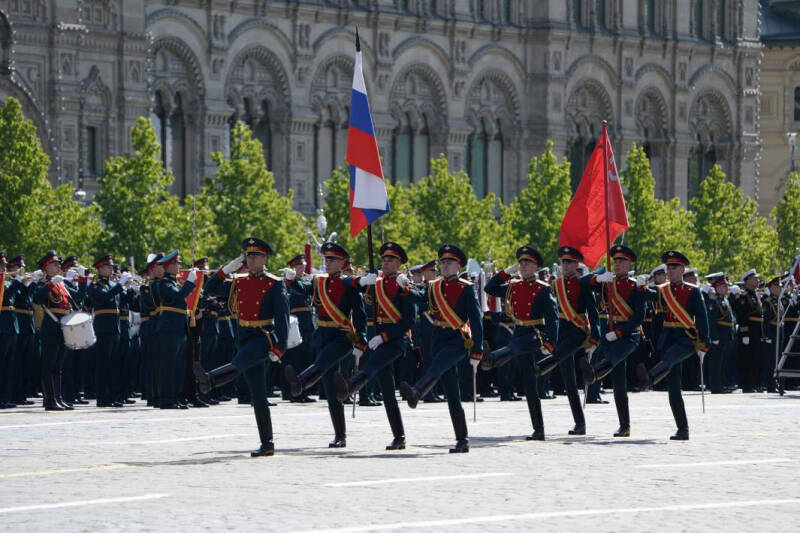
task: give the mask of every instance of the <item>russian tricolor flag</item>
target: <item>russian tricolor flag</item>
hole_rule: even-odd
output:
[[[359,36],[356,30],[356,50],[346,157],[350,167],[350,233],[353,237],[377,219],[390,211],[387,193],[364,80]]]

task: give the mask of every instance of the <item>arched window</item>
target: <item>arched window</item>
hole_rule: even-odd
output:
[[[413,153],[413,172],[411,176],[411,181],[414,182],[429,174],[430,150],[428,123],[426,115],[421,115],[418,127],[413,136],[412,155]]]
[[[411,181],[412,171],[412,135],[410,123],[410,119],[407,113],[402,113],[398,124],[393,131],[393,160],[392,164],[393,172],[393,183],[402,183],[407,184]]]
[[[606,9],[606,0],[597,0],[596,5],[597,27],[601,29],[607,29],[608,27]]]
[[[695,34],[696,38],[701,39],[705,38],[704,25],[704,4],[703,0],[694,0],[694,24]]]
[[[161,161],[165,168],[167,168],[168,125],[168,113],[165,98],[161,91],[155,92],[155,104],[151,118],[152,123],[158,140],[160,144],[161,152]]]
[[[573,22],[576,26],[580,27],[584,27],[583,18],[583,0],[572,0]]]
[[[184,107],[181,95],[176,93],[174,100],[174,104],[169,117],[169,136],[167,160],[169,164],[168,169],[172,172],[175,179],[175,191],[183,198],[188,192],[187,186],[186,163],[186,145],[185,126]]]
[[[470,135],[468,145],[468,167],[471,180],[473,187],[478,198],[485,197],[487,190],[487,165],[488,137],[483,120],[478,120],[476,127],[472,134]]]
[[[702,181],[706,178],[712,167],[717,161],[717,156],[712,139],[710,144],[706,144],[698,135],[697,143],[690,152],[688,163],[688,169],[687,198],[690,199],[695,197],[699,194]]]
[[[794,88],[794,121],[800,121],[800,86]]]
[[[717,0],[716,12],[716,33],[719,39],[725,40],[726,36],[726,4],[725,0]]]
[[[568,145],[568,158],[570,162],[571,185],[573,192],[577,189],[586,166],[597,141],[597,135],[595,131],[594,126],[590,124],[587,131],[580,132],[582,128],[578,125],[575,126],[575,130],[582,133]]]
[[[494,126],[494,133],[488,141],[487,150],[487,174],[486,179],[487,183],[486,192],[496,194],[499,198],[503,199],[503,155],[504,141],[500,121],[496,120]]]
[[[262,150],[265,160],[267,169],[272,171],[272,140],[270,118],[270,106],[267,100],[261,101],[261,111],[259,119],[254,128],[254,136],[262,143]]]
[[[646,33],[653,35],[658,33],[657,22],[656,4],[655,0],[647,0],[644,2],[645,14]]]

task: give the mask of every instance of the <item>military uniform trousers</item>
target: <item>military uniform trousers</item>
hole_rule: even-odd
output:
[[[260,330],[240,332],[239,348],[231,362],[244,378],[250,391],[250,399],[255,412],[268,410],[266,371],[271,364],[268,355],[270,344],[265,333]],[[273,335],[272,331],[267,334]]]
[[[664,328],[659,344],[662,348],[663,354],[662,362],[670,367],[668,378],[668,394],[670,406],[678,428],[688,430],[688,422],[686,416],[684,403],[681,392],[682,384],[682,362],[696,354],[694,343],[686,334],[683,328]]]
[[[720,340],[718,344],[712,344],[710,349],[705,357],[705,367],[706,384],[712,393],[719,393],[723,391],[723,377],[726,365],[729,365],[731,351],[735,346],[734,340]]]
[[[468,350],[464,345],[464,340],[459,332],[435,327],[432,333],[432,341],[431,345],[433,356],[421,380],[423,383],[429,376],[442,383],[446,395],[449,412],[454,428],[455,436],[458,441],[468,438],[466,420],[461,400],[458,371],[458,364],[468,356]]]
[[[177,405],[178,388],[183,374],[183,366],[187,337],[185,333],[159,332],[156,339],[159,350],[159,381],[160,407]]]
[[[58,391],[61,386],[61,376],[66,350],[63,335],[59,329],[55,333],[49,334],[43,334],[41,337],[42,361],[42,383],[45,403],[54,401]]]
[[[614,341],[609,341],[604,338],[593,355],[593,359],[598,363],[607,360],[613,367],[611,374],[613,386],[615,403],[618,407],[623,406],[627,407],[628,403],[627,388],[627,360],[639,347],[641,343],[641,335],[638,330],[631,334],[618,339]],[[592,365],[597,369],[597,364]]]
[[[587,335],[583,330],[564,320],[559,320],[558,341],[553,352],[554,357],[559,361],[559,369],[574,419],[576,424],[585,424],[581,403],[577,388],[575,364],[575,354],[582,349],[587,339]]]
[[[108,404],[114,401],[119,401],[121,394],[120,387],[123,357],[120,349],[120,334],[98,333],[95,349],[96,359],[95,383],[97,402]]]
[[[29,334],[21,334],[17,336],[15,366],[15,385],[13,389],[12,401],[23,401],[27,398],[35,368],[34,349],[35,335]]]
[[[406,335],[381,344],[374,350],[369,350],[366,364],[362,365],[362,370],[370,381],[377,377],[386,413],[389,420],[400,419],[400,413],[395,392],[394,362],[404,354],[408,348],[408,343]]]
[[[521,326],[517,326],[509,343],[514,359],[508,364],[497,370],[499,371],[517,360],[520,371],[528,408],[534,429],[543,429],[543,422],[537,418],[541,412],[541,400],[538,387],[538,379],[535,373],[535,364],[537,355],[541,353],[539,341],[531,341],[531,336],[534,332],[534,328]]]
[[[15,353],[18,334],[0,334],[0,406],[6,403],[10,403],[13,398],[13,389],[15,385],[15,377],[14,373],[15,361]]]
[[[762,353],[760,337],[760,332],[755,332],[749,335],[749,342],[746,346],[741,340],[744,335],[740,334],[737,340],[738,344],[739,361],[740,369],[740,384],[743,392],[754,392],[758,383],[759,377],[759,359]]]
[[[321,327],[316,330],[315,339],[317,351],[317,357],[313,364],[318,366],[322,374],[321,379],[329,409],[339,409],[342,404],[336,399],[336,393],[333,383],[333,374],[340,369],[341,361],[353,353],[353,343],[341,329],[326,327]]]

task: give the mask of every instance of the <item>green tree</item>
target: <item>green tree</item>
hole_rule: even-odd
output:
[[[25,253],[31,269],[37,259],[50,249],[55,249],[64,255],[74,253],[84,256],[91,253],[99,230],[99,223],[94,209],[85,209],[72,199],[74,191],[72,185],[66,184],[54,189],[50,185],[47,176],[50,160],[42,147],[32,122],[23,116],[20,103],[10,96],[0,107],[0,196],[3,200],[3,207],[0,211],[0,248],[6,248],[10,254]]]
[[[527,176],[527,186],[502,210],[503,237],[508,239],[516,246],[531,244],[539,250],[547,265],[555,260],[561,223],[572,196],[570,177],[570,163],[565,157],[560,164],[553,152],[553,142],[548,140],[544,154],[539,158],[535,157],[531,160]]]
[[[419,222],[413,240],[413,248],[424,250],[426,254],[425,258],[433,258],[435,253],[442,244],[451,243],[461,247],[468,256],[483,262],[490,253],[495,260],[509,259],[515,248],[507,237],[503,236],[499,222],[495,218],[494,214],[499,202],[493,193],[482,199],[477,198],[468,175],[462,171],[455,173],[450,171],[447,159],[443,156],[431,160],[431,174],[419,181],[413,189],[411,200],[415,217]]]
[[[775,220],[779,246],[778,255],[781,265],[787,265],[783,268],[791,266],[800,246],[800,172],[791,172],[788,176],[782,198],[772,212],[772,216]]]
[[[763,217],[757,216],[757,204],[753,199],[744,197],[742,190],[734,184],[726,180],[725,175],[719,165],[714,165],[706,178],[702,181],[699,194],[689,202],[697,214],[695,226],[699,244],[708,256],[708,268],[712,271],[723,270],[736,277],[751,267],[767,272],[774,268],[777,249],[777,235],[773,235],[774,230]]]
[[[209,252],[212,257],[223,263],[241,253],[241,241],[250,236],[255,236],[269,242],[276,254],[269,260],[273,268],[282,268],[289,257],[302,252],[309,225],[303,215],[293,209],[293,190],[283,196],[276,190],[273,173],[267,170],[261,144],[246,125],[239,121],[233,129],[231,135],[231,155],[228,159],[220,151],[211,155],[218,168],[215,176],[207,180],[197,200],[197,207],[208,214],[218,236]]]
[[[384,239],[400,243],[409,255],[409,264],[420,262],[425,252],[412,244],[420,223],[414,215],[410,199],[413,194],[413,185],[409,187],[387,183],[387,192],[391,211],[377,220],[373,226],[373,248],[375,264],[379,263],[378,250]],[[366,229],[354,237],[350,237],[349,180],[349,175],[346,169],[339,167],[334,170],[330,179],[325,182],[325,196],[324,213],[328,223],[327,231],[329,236],[333,231],[339,235],[337,242],[343,246],[351,253],[352,259],[356,265],[368,266]]]
[[[644,149],[633,144],[627,156],[626,166],[621,173],[621,180],[624,188],[630,228],[624,235],[624,243],[637,253],[636,270],[640,273],[645,273],[661,263],[661,256],[664,251],[677,248],[687,254],[694,265],[701,269],[706,269],[705,255],[696,245],[694,230],[694,214],[682,208],[677,197],[665,202],[654,197],[655,184],[648,159]]]

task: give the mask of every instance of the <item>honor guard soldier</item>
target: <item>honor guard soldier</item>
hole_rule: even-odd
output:
[[[40,330],[42,349],[42,382],[44,397],[43,403],[45,410],[57,410],[72,409],[63,403],[61,391],[61,377],[63,362],[66,350],[60,323],[60,319],[73,311],[81,308],[86,294],[86,278],[80,278],[77,288],[65,284],[61,264],[61,259],[55,251],[50,251],[38,261],[39,268],[45,276],[43,284],[38,287],[34,295],[34,302],[46,310]]]
[[[196,270],[191,269],[182,288],[177,281],[177,275],[180,269],[180,258],[178,250],[174,250],[157,261],[164,269],[164,275],[154,287],[156,294],[158,319],[156,329],[160,354],[159,368],[160,372],[160,409],[187,409],[186,405],[178,402],[178,387],[182,382],[183,364],[187,341],[188,316],[186,299],[195,288]]]
[[[571,246],[563,246],[558,249],[558,256],[561,261],[562,276],[553,281],[551,285],[558,305],[558,339],[554,350],[539,362],[537,369],[537,376],[544,376],[558,366],[564,383],[575,425],[568,433],[572,435],[584,435],[586,430],[585,420],[577,388],[574,355],[583,348],[592,350],[600,343],[599,320],[593,292],[589,287],[582,286],[578,274],[578,268],[583,259],[581,252]]]
[[[699,287],[683,282],[684,269],[690,264],[688,258],[678,251],[672,250],[662,254],[662,260],[667,266],[668,282],[658,285],[655,290],[649,289],[643,292],[646,298],[658,300],[665,310],[665,318],[662,333],[658,343],[663,355],[663,359],[648,371],[642,364],[637,367],[637,378],[642,389],[650,388],[669,375],[668,385],[670,406],[677,426],[677,432],[669,439],[674,440],[689,440],[688,422],[681,392],[681,363],[696,353],[703,359],[710,346],[709,330],[706,310]]]
[[[95,334],[97,338],[95,349],[96,364],[95,385],[97,400],[97,407],[122,407],[121,399],[123,394],[121,381],[123,360],[120,345],[120,301],[124,293],[124,285],[132,276],[127,272],[122,276],[119,283],[112,281],[113,267],[113,258],[110,253],[98,258],[92,265],[97,272],[97,277],[87,291],[93,309]]]
[[[194,372],[202,393],[207,393],[211,390],[232,382],[242,372],[249,388],[261,444],[258,450],[251,452],[251,457],[274,456],[273,432],[266,387],[266,364],[279,363],[285,352],[288,335],[289,313],[288,298],[283,280],[269,273],[266,269],[267,257],[273,253],[271,246],[259,238],[251,237],[242,242],[243,254],[223,267],[209,279],[204,288],[209,294],[233,299],[238,310],[239,348],[231,363],[220,366],[206,373],[199,364],[195,364]],[[228,275],[238,271],[244,261],[247,268],[247,274],[234,277],[232,281],[228,281]]]
[[[138,296],[132,304],[132,310],[139,312],[141,319],[140,331],[139,335],[142,349],[142,360],[144,379],[144,390],[148,407],[159,407],[160,403],[158,391],[159,387],[158,371],[159,359],[159,349],[156,330],[157,318],[157,310],[156,297],[154,293],[154,287],[157,281],[163,277],[164,269],[158,262],[163,257],[163,253],[154,254],[150,253],[147,258],[146,267],[139,273],[147,280],[140,288]]]
[[[376,324],[373,330],[375,334],[368,343],[367,363],[348,380],[338,371],[334,373],[333,382],[336,389],[337,399],[342,402],[349,396],[359,391],[371,380],[377,376],[383,397],[384,405],[394,440],[385,449],[390,450],[405,449],[405,437],[402,419],[395,395],[394,361],[403,355],[408,347],[408,334],[413,324],[414,316],[414,306],[408,290],[409,281],[404,274],[398,274],[400,266],[407,262],[406,251],[396,242],[386,242],[380,247],[381,263],[381,274],[376,280],[374,292]]]
[[[759,276],[755,269],[750,269],[742,278],[744,289],[733,289],[736,298],[732,302],[738,325],[738,348],[740,367],[741,388],[743,393],[755,392],[758,383],[759,369],[759,359],[761,355],[762,321],[763,309],[761,300],[758,294]]]
[[[14,261],[8,264],[6,254],[3,250],[0,254],[0,274],[3,274],[0,285],[0,409],[17,407],[12,401],[14,356],[16,348],[19,329],[14,303],[18,293],[24,292],[25,288],[22,282],[22,276],[18,275],[19,263]]]
[[[350,254],[342,247],[332,242],[324,242],[320,249],[325,259],[326,273],[316,275],[311,283],[295,280],[293,289],[312,295],[318,318],[315,338],[317,358],[310,366],[298,374],[292,365],[286,365],[285,378],[289,382],[293,396],[298,397],[321,379],[322,381],[335,434],[334,440],[328,445],[332,448],[346,447],[346,427],[343,403],[337,399],[333,381],[333,373],[340,368],[340,362],[352,353],[357,361],[367,348],[366,335],[366,316],[359,288],[375,283],[377,276],[371,273],[361,277],[343,276],[343,270]]]
[[[616,245],[609,250],[609,255],[613,260],[613,272],[605,272],[601,274],[591,274],[582,278],[581,283],[590,287],[599,293],[608,310],[608,328],[600,345],[593,354],[594,361],[590,363],[585,357],[579,360],[585,383],[590,384],[600,381],[610,373],[612,374],[615,403],[620,425],[619,429],[614,433],[614,437],[630,437],[630,418],[628,405],[626,360],[637,348],[641,341],[641,325],[644,318],[645,299],[642,291],[628,274],[636,260],[636,254],[628,246]]]
[[[711,341],[711,348],[706,357],[709,388],[713,394],[731,392],[723,387],[723,370],[730,366],[733,359],[730,355],[734,346],[733,342],[735,338],[735,327],[732,308],[728,300],[729,287],[726,275],[722,271],[704,276],[711,286],[706,303]]]
[[[481,369],[488,370],[500,367],[515,357],[522,359],[520,365],[528,408],[534,431],[526,440],[545,440],[545,435],[541,404],[535,371],[536,363],[536,353],[541,351],[543,346],[550,353],[553,349],[553,343],[557,338],[558,319],[556,306],[549,284],[538,279],[537,272],[543,262],[541,254],[535,249],[529,246],[522,246],[516,251],[517,263],[508,267],[494,275],[486,284],[485,292],[492,296],[503,298],[505,302],[506,314],[512,317],[514,326],[513,335],[508,345],[483,358]],[[520,272],[520,277],[513,277],[516,272]]]
[[[312,363],[312,354],[311,347],[314,330],[312,296],[303,291],[293,290],[295,279],[302,279],[305,274],[306,263],[304,254],[298,254],[290,259],[287,263],[288,268],[294,271],[294,279],[286,278],[286,282],[289,299],[290,313],[296,316],[302,340],[301,344],[287,351],[284,360],[285,365],[291,365],[295,368],[305,368]],[[282,395],[284,399],[296,403],[312,403],[317,401],[308,396],[308,391],[304,391],[301,395],[296,398],[292,396],[288,382],[284,378]]]
[[[457,365],[468,355],[474,373],[483,356],[483,323],[477,297],[470,282],[459,277],[459,270],[467,263],[466,254],[455,245],[445,244],[438,251],[441,277],[429,282],[424,293],[418,296],[427,298],[429,312],[434,326],[431,335],[431,346],[432,360],[421,378],[412,385],[403,381],[399,387],[402,396],[413,410],[418,402],[441,380],[447,396],[448,407],[456,438],[456,446],[450,449],[450,453],[465,453],[469,452],[468,430],[461,400]]]

